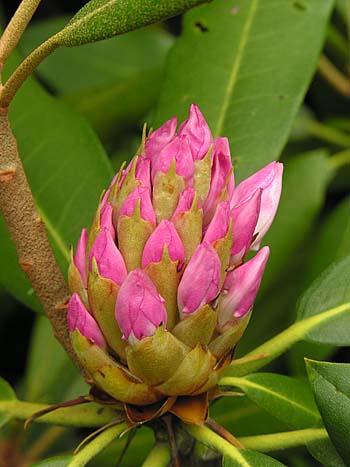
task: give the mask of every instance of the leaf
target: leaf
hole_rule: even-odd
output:
[[[350,209],[349,198],[347,197],[335,207],[322,225],[318,229],[314,250],[312,254],[312,259],[309,263],[307,274],[308,280],[314,279],[333,262],[338,261],[350,253]]]
[[[259,434],[265,434],[284,431],[287,427],[286,424],[278,420],[246,397],[222,397],[210,407],[210,416],[218,423],[223,426],[237,437],[244,436],[249,436]]]
[[[66,467],[68,464],[73,458],[73,456],[66,455],[64,456],[56,456],[39,462],[32,465],[32,467]]]
[[[304,320],[315,315],[319,314],[328,309],[350,302],[350,257],[348,256],[338,263],[334,263],[315,281],[302,297],[297,308],[298,320]],[[350,345],[350,335],[349,331],[350,325],[350,311],[336,316],[332,319],[324,323],[320,323],[315,329],[311,329],[307,334],[307,339],[321,343],[326,343],[339,346]]]
[[[18,144],[19,150],[38,209],[45,223],[54,251],[63,271],[66,272],[69,255],[68,246],[76,242],[82,227],[89,226],[101,192],[109,184],[112,174],[110,164],[100,143],[85,120],[70,110],[67,106],[50,96],[31,78],[22,87],[11,106],[10,119]],[[0,283],[23,302],[38,309],[37,303],[28,298],[28,283],[19,267],[13,249],[2,252],[2,260],[7,267],[0,270]],[[5,246],[9,243],[8,235],[2,223],[0,237]],[[10,65],[14,65],[13,56]],[[11,275],[6,271],[11,269]]]
[[[75,48],[60,48],[40,65],[37,72],[46,83],[76,110],[86,116],[95,129],[104,137],[119,132],[128,125],[139,123],[152,106],[158,94],[162,79],[166,56],[175,39],[167,31],[153,27],[135,31],[109,40]],[[20,43],[21,49],[27,54],[39,44],[66,24],[68,16],[38,21],[29,26]]]
[[[188,9],[205,2],[209,0],[157,0],[156,2],[153,0],[91,0],[74,16],[64,29],[55,36],[55,40],[62,46],[72,47],[96,41],[102,40],[161,21],[184,12]]]
[[[223,462],[223,467],[281,467],[285,465],[267,455],[259,453],[254,451],[244,450],[240,450],[240,452],[242,459],[239,460],[230,458],[227,456],[224,457]]]
[[[329,435],[336,449],[346,464],[348,464],[350,457],[349,430],[350,410],[350,364],[321,362],[310,360],[306,360],[306,366],[311,386],[313,390],[316,402]]]
[[[325,310],[295,323],[288,328],[242,357],[233,361],[230,366],[225,369],[224,374],[228,376],[244,376],[261,368],[278,357],[290,348],[294,344],[306,338],[312,333],[320,329],[328,328],[331,334],[338,326],[340,322],[345,322],[349,319],[350,309],[350,302],[346,302]],[[219,384],[224,384],[225,377],[219,380]]]
[[[316,66],[333,0],[309,0],[303,2],[304,7],[300,8],[298,2],[290,0],[236,0],[219,0],[186,14],[183,34],[170,54],[165,83],[153,126],[157,127],[167,118],[177,114],[180,119],[184,118],[190,104],[194,102],[199,105],[211,128],[214,136],[227,136],[230,140],[233,160],[239,180],[279,157]]]
[[[306,443],[307,448],[311,455],[323,465],[329,467],[348,467],[342,460],[331,441],[328,438],[324,440],[317,440],[310,442]]]
[[[270,246],[271,252],[262,284],[262,292],[281,277],[281,274],[289,276],[287,272],[289,263],[294,260],[294,256],[300,249],[307,236],[310,232],[315,219],[323,204],[330,173],[326,158],[327,154],[325,150],[315,150],[300,155],[294,156],[286,161],[283,179],[283,186],[280,204],[277,215],[268,233],[264,239],[264,244]]]
[[[0,378],[0,401],[15,400],[16,400],[16,395],[14,391],[10,385],[4,379]],[[0,428],[8,422],[11,418],[10,414],[6,413],[0,413]]]
[[[29,401],[47,403],[58,403],[67,400],[73,399],[79,396],[88,394],[89,390],[88,386],[83,382],[83,378],[79,373],[66,353],[63,348],[55,338],[49,320],[44,316],[38,316],[35,323],[31,341],[28,361],[25,381],[26,385],[25,399]]]
[[[259,373],[250,375],[244,378],[225,378],[219,383],[225,385],[229,384],[240,388],[247,396],[251,400],[268,412],[291,427],[297,429],[308,428],[313,426],[321,420],[311,392],[308,385],[301,380],[295,379],[287,376],[269,373]]]

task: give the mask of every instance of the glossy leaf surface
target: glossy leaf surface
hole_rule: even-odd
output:
[[[233,378],[232,382],[243,391],[247,396],[259,406],[292,428],[299,429],[311,427],[320,421],[320,416],[307,383],[287,376],[270,373],[256,373],[243,378]],[[224,381],[230,381],[229,377]]]
[[[301,299],[298,306],[298,320],[304,320],[315,315],[319,314],[328,309],[339,306],[343,304],[350,303],[350,257],[348,256],[342,260],[329,266],[319,278],[315,280],[311,286]],[[349,332],[350,324],[350,311],[337,316],[307,333],[307,338],[317,342],[338,345],[350,345],[350,336]]]
[[[295,116],[315,69],[325,33],[325,29],[333,1],[308,0],[300,7],[299,2],[279,0],[239,0],[233,3],[229,0],[218,0],[189,12],[185,17],[183,34],[170,54],[165,84],[161,97],[153,126],[157,126],[174,115],[184,119],[189,105],[193,102],[199,105],[215,136],[228,136],[237,176],[240,180],[279,156],[291,128]],[[287,69],[282,63],[288,59]]]
[[[350,364],[321,362],[310,360],[306,360],[306,366],[311,386],[315,395],[315,399],[330,437],[336,449],[346,464],[350,458],[349,431],[350,409]]]
[[[62,270],[66,273],[69,256],[69,244],[75,244],[83,226],[89,226],[101,192],[109,183],[112,177],[112,170],[103,148],[94,133],[84,119],[72,111],[65,105],[49,95],[31,78],[24,85],[17,95],[10,109],[10,120],[18,142],[19,150],[38,209],[44,221],[54,250]],[[29,285],[17,262],[16,255],[2,221],[0,228],[1,245],[4,252],[2,258],[7,268],[1,268],[0,281],[8,290],[27,305],[38,309],[38,302],[32,299]]]

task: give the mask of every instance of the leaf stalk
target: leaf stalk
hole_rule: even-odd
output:
[[[12,18],[6,28],[0,39],[0,63],[4,64],[10,55],[17,45],[25,30],[28,24],[42,0],[23,0],[20,4]]]
[[[325,323],[329,320],[350,310],[350,303],[345,303],[295,323],[279,334],[256,348],[240,359],[234,360],[225,372],[226,376],[244,376],[261,368],[278,357],[293,345],[299,341],[304,339],[312,330]],[[225,376],[218,381],[220,385],[225,385]],[[258,359],[251,359],[256,355],[265,355],[265,357]]]

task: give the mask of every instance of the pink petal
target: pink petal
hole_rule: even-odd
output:
[[[232,164],[230,156],[221,151],[214,150],[210,186],[208,195],[204,203],[204,224],[208,225],[214,214],[218,201],[218,199],[222,191],[226,186],[228,194],[228,199],[230,199],[234,184],[233,171],[227,181],[227,177],[232,169]],[[224,146],[225,144],[220,143],[220,146]]]
[[[218,322],[221,329],[227,327],[234,318],[240,318],[250,311],[257,295],[265,268],[269,255],[269,248],[264,246],[255,257],[235,269],[227,275],[224,285],[224,289],[228,289],[227,294],[222,296],[218,313]]]
[[[88,234],[86,229],[84,228],[81,233],[80,237],[78,241],[76,252],[74,258],[74,263],[78,270],[81,276],[83,283],[86,288],[87,282],[86,259],[86,253],[88,238]]]
[[[110,232],[106,230],[102,230],[95,240],[90,252],[89,263],[90,271],[92,266],[92,258],[95,257],[100,275],[106,278],[113,280],[116,284],[121,285],[127,274],[126,268],[123,257],[114,242]]]
[[[142,219],[149,221],[156,224],[156,218],[154,210],[152,204],[150,196],[150,192],[148,188],[141,186],[137,186],[129,195],[123,203],[119,212],[119,218],[121,215],[125,215],[129,217],[133,216],[136,205],[140,199],[140,211]]]
[[[177,206],[173,214],[172,219],[174,219],[181,213],[188,212],[191,208],[193,203],[195,192],[195,190],[191,187],[187,187],[184,191],[180,193],[179,197],[179,201]],[[200,202],[198,199],[198,207],[200,207]]]
[[[175,158],[176,164],[176,174],[183,176],[190,184],[194,173],[194,165],[190,145],[186,136],[176,136],[156,155],[153,157],[151,171],[152,182],[153,182],[158,171],[165,173],[168,172],[173,159]]]
[[[112,203],[107,202],[101,207],[100,216],[100,225],[102,230],[108,230],[110,233],[114,241],[115,238],[115,230],[112,221],[113,208],[111,204]]]
[[[145,147],[146,157],[148,159],[153,160],[165,146],[172,140],[175,135],[177,124],[177,119],[178,118],[174,117],[169,120],[159,128],[153,132],[147,139]]]
[[[263,237],[266,233],[271,225],[276,213],[278,207],[281,191],[282,184],[283,164],[276,162],[272,162],[239,184],[234,191],[231,201],[231,209],[251,198],[257,189],[262,189],[261,203],[259,216],[256,228],[254,234],[256,237],[250,249],[258,250]]]
[[[114,176],[108,188],[104,194],[101,203],[101,207],[103,207],[105,203],[106,203],[111,190],[118,176],[119,172],[117,172]]]
[[[219,294],[219,289],[221,269],[221,262],[215,250],[209,243],[203,242],[197,248],[190,260],[184,272],[178,288],[178,305],[181,312],[186,313],[192,313],[215,298]]]
[[[204,117],[198,107],[193,103],[190,108],[189,117],[184,123],[180,126],[178,134],[187,136],[190,146],[194,160],[201,159],[206,155],[209,149],[212,142],[212,137],[211,132],[207,123]]]
[[[230,265],[236,265],[240,264],[247,253],[252,242],[253,236],[259,216],[262,190],[258,189],[252,197],[243,203],[237,206],[232,210],[233,232],[233,245],[231,253],[231,258]]]
[[[166,309],[164,304],[164,300],[158,293],[156,288],[151,280],[143,270],[139,269],[135,269],[129,273],[119,291],[116,304],[116,318],[125,339],[132,343],[145,337],[152,335],[160,325],[166,325],[167,319]]]
[[[78,329],[81,334],[100,347],[104,349],[107,347],[104,337],[95,320],[86,309],[78,294],[74,293],[71,298],[68,305],[68,312],[67,317],[69,329],[72,332],[77,329]]]
[[[169,254],[172,261],[179,261],[181,264],[184,260],[184,246],[173,224],[167,220],[162,220],[150,236],[145,245],[142,258],[142,267],[145,268],[150,262],[160,262],[163,254],[164,246],[167,245]]]
[[[227,234],[230,223],[230,209],[229,202],[225,201],[224,202],[220,202],[217,206],[214,216],[210,223],[206,232],[203,240],[211,244],[220,239],[224,238]]]

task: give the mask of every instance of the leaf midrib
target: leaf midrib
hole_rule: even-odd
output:
[[[285,396],[280,393],[271,390],[265,386],[259,385],[259,384],[248,379],[242,379],[240,388],[244,390],[244,386],[247,386],[265,393],[271,395],[276,398],[286,402],[291,406],[298,408],[305,413],[311,415],[315,418],[320,418],[316,412]]]
[[[83,23],[84,21],[88,21],[90,17],[92,17],[113,5],[117,1],[115,0],[109,0],[107,3],[101,6],[89,13],[88,13],[81,18],[74,21],[69,24],[56,34],[56,38],[59,39],[59,38],[62,33],[66,33],[70,31],[73,27],[76,27]]]
[[[233,65],[231,71],[221,107],[221,111],[214,131],[213,132],[214,135],[219,136],[223,131],[223,127],[226,116],[227,110],[235,87],[237,82],[238,75],[243,58],[246,46],[253,22],[257,9],[259,0],[252,0],[250,7],[242,33],[240,39],[238,46],[235,60],[233,61]]]

